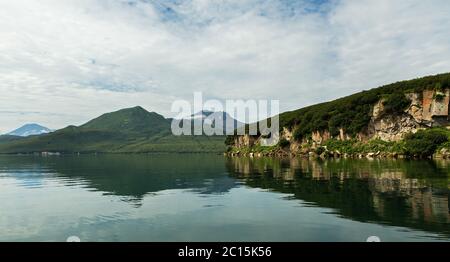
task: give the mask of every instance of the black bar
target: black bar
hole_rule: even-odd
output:
[[[139,258],[143,259],[162,258],[183,260],[188,259],[194,259],[204,261],[246,259],[262,260],[284,258],[313,259],[333,259],[342,258],[361,261],[373,261],[386,258],[400,260],[407,258],[422,259],[427,259],[439,257],[450,258],[450,243],[331,243],[231,243],[227,242],[221,243],[199,243],[194,243],[0,243],[1,258],[9,257],[14,258],[25,256],[34,258],[85,259],[113,257],[117,259],[128,259]],[[186,250],[196,252],[194,256],[187,255],[180,256]],[[205,249],[212,250],[208,259],[204,253]],[[259,252],[247,253],[253,248],[258,248]]]

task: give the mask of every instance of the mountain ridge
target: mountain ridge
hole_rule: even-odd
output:
[[[6,153],[10,154],[21,153],[35,153],[48,152],[71,153],[139,153],[172,152],[188,153],[211,152],[219,153],[224,151],[224,136],[207,137],[205,136],[173,136],[171,130],[171,119],[166,119],[161,115],[154,112],[150,112],[139,106],[127,108],[104,114],[85,123],[79,126],[68,126],[48,134],[44,134],[36,137],[31,137],[17,138],[9,136],[0,136],[0,153]]]
[[[126,108],[104,114],[87,122],[79,127],[80,128],[88,130],[101,130],[125,132],[137,132],[135,133],[162,131],[162,129],[170,127],[170,121],[161,115],[154,112],[149,112],[140,106],[136,106],[131,108]]]

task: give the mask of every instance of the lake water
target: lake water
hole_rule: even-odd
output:
[[[362,160],[345,160],[315,161],[302,159],[246,158],[231,158],[215,155],[99,155],[46,157],[34,156],[0,156],[0,241],[65,241],[70,236],[77,236],[83,241],[365,241],[370,236],[377,236],[383,241],[450,241],[449,187],[450,183],[450,161]]]

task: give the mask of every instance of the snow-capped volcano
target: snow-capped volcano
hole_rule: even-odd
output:
[[[245,125],[245,124],[235,119],[225,112],[215,112],[204,110],[203,110],[185,118],[185,119],[192,120],[194,123],[198,121],[199,122],[201,121],[202,124],[214,125],[213,120],[220,121],[224,124],[223,125],[224,130],[227,130],[227,122],[232,123],[233,123],[233,127],[232,130],[239,128]]]
[[[39,135],[47,133],[52,132],[52,130],[46,127],[42,126],[38,124],[25,124],[25,125],[15,130],[8,133],[7,135],[18,136],[26,137],[27,136],[35,135]]]

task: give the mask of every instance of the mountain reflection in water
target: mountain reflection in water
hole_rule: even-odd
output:
[[[0,211],[0,241],[10,240],[29,241],[64,241],[69,235],[76,235],[87,241],[362,241],[371,235],[380,235],[385,241],[450,240],[449,192],[450,172],[450,161],[364,160],[343,159],[326,161],[301,159],[255,158],[230,158],[219,155],[187,154],[155,154],[151,155],[94,155],[41,157],[37,156],[0,156]]]
[[[409,227],[433,232],[437,232],[450,236],[449,188],[450,182],[450,161],[442,160],[424,161],[410,160],[370,160],[350,159],[324,160],[311,160],[299,158],[284,159],[274,158],[229,158],[227,164],[228,168],[234,177],[241,179],[249,186],[279,192],[292,194],[291,199],[299,199],[307,202],[312,206],[332,208],[337,215],[362,222],[372,222],[398,226]]]

